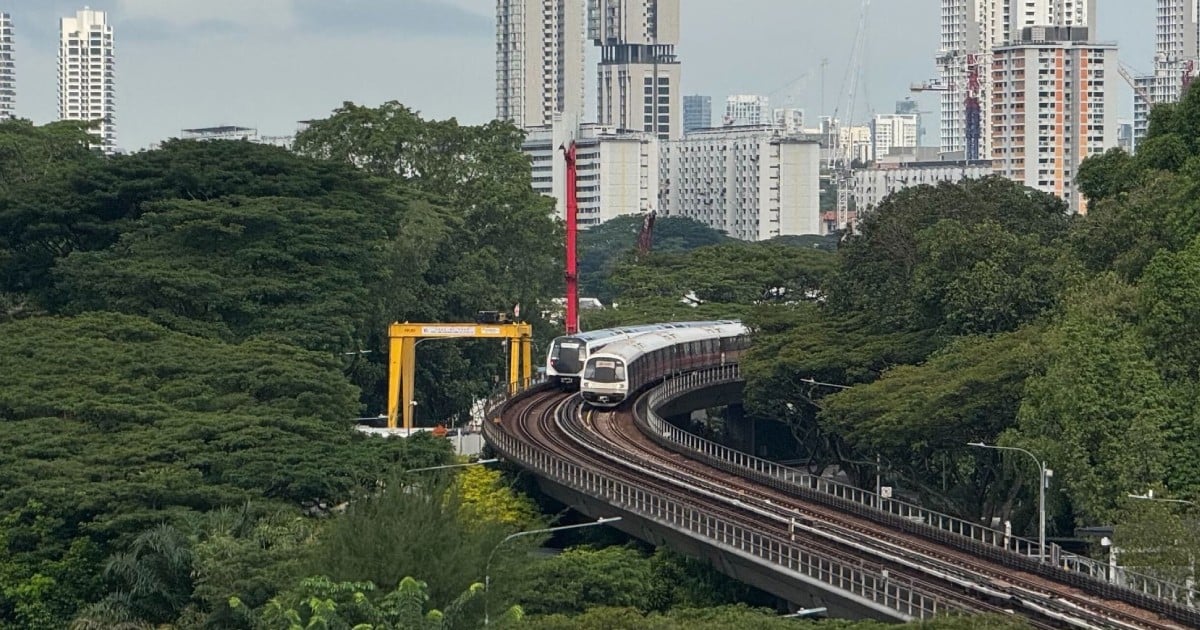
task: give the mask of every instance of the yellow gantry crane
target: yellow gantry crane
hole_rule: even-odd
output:
[[[465,324],[393,323],[389,328],[388,429],[396,429],[402,416],[404,430],[413,429],[413,401],[415,366],[415,348],[418,341],[428,339],[471,338],[483,338],[506,339],[509,345],[509,368],[508,385],[509,393],[515,393],[522,384],[531,382],[533,369],[532,344],[532,328],[531,324],[510,322],[502,315],[491,312],[493,322],[485,321]]]

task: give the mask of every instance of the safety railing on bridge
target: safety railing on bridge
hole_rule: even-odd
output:
[[[514,397],[501,393],[489,401],[483,433],[490,446],[505,457],[563,486],[601,500],[616,508],[735,551],[842,591],[881,610],[893,611],[896,616],[911,619],[923,619],[952,612],[965,612],[965,607],[929,593],[906,576],[891,575],[880,567],[859,562],[849,563],[742,525],[705,510],[650,490],[609,477],[548,451],[523,442],[503,428],[500,419],[508,403],[546,387],[536,385]]]
[[[882,516],[906,529],[920,532],[939,542],[956,543],[951,537],[964,538],[990,549],[1023,555],[1022,567],[1037,572],[1048,564],[1038,563],[1039,543],[980,524],[941,513],[818,475],[763,459],[703,438],[669,423],[655,412],[663,405],[696,390],[742,380],[739,364],[728,364],[683,374],[669,379],[649,392],[635,410],[636,418],[650,436],[673,450],[683,450],[710,464],[787,492],[792,492],[876,520]],[[1048,547],[1049,564],[1105,587],[1123,588],[1175,604],[1193,607],[1200,601],[1200,595],[1192,585],[1177,584],[1062,551],[1059,546],[1051,543]],[[993,559],[1000,559],[996,554],[982,553]]]

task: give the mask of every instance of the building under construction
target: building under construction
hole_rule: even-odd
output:
[[[913,91],[933,91],[941,94],[941,152],[956,153],[969,160],[986,159],[992,155],[990,132],[986,129],[992,108],[990,68],[993,48],[1020,40],[1024,28],[1039,26],[1064,26],[1087,27],[1089,32],[1095,33],[1095,0],[941,0],[941,38],[936,60],[940,75],[937,79],[913,85]]]
[[[1195,0],[1157,0],[1156,31],[1156,50],[1153,73],[1138,76],[1123,67],[1123,73],[1133,84],[1135,94],[1134,103],[1133,145],[1134,151],[1145,135],[1149,125],[1149,112],[1154,105],[1178,102],[1200,68],[1200,17]]]

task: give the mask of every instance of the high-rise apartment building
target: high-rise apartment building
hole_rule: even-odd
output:
[[[916,115],[917,119],[917,140],[918,146],[924,146],[925,130],[922,114],[927,112],[920,111],[920,104],[914,98],[909,97],[895,103],[894,114]]]
[[[772,123],[772,113],[769,107],[769,100],[767,96],[758,95],[736,94],[727,97],[723,124],[727,126],[742,126],[746,125],[755,126]]]
[[[601,55],[598,70],[598,120],[601,125],[627,130],[652,132],[662,139],[676,139],[682,136],[682,108],[680,88],[680,65],[675,54],[680,32],[680,0],[589,0],[588,35],[600,49]]]
[[[0,11],[0,120],[15,117],[15,100],[16,96],[13,23],[9,14]]]
[[[936,88],[941,94],[941,152],[966,152],[968,135],[967,97],[974,96],[979,104],[980,119],[979,136],[979,156],[984,157],[990,154],[990,135],[987,131],[987,114],[991,109],[990,76],[988,69],[993,48],[1017,39],[1024,28],[1032,26],[1088,26],[1090,34],[1095,32],[1095,0],[941,0],[941,38],[937,59],[941,79]]]
[[[116,150],[115,110],[114,52],[113,31],[105,12],[85,8],[72,17],[60,18],[60,47],[58,57],[58,74],[59,120],[73,120],[100,121],[99,126],[93,133],[97,138],[99,147],[107,154]]]
[[[786,135],[793,136],[805,133],[805,111],[801,108],[788,107],[790,108],[776,108],[773,110],[772,117],[773,124]]]
[[[785,235],[820,234],[821,230],[819,195],[820,146],[818,142],[786,138],[770,124],[759,127],[737,126],[696,131],[679,140],[664,143],[661,172],[662,187],[660,209],[664,215],[690,217],[740,240],[757,241]]]
[[[537,127],[551,124],[556,113],[582,117],[584,108],[584,16],[581,0],[497,0],[496,87],[496,118],[511,121],[519,127]]]
[[[642,132],[623,132],[593,124],[582,124],[568,116],[559,116],[550,125],[531,129],[521,147],[532,162],[532,184],[535,191],[556,198],[557,215],[564,218],[566,210],[566,166],[559,147],[574,139],[576,143],[577,175],[578,223],[581,230],[593,227],[621,215],[646,213],[657,208],[659,189],[659,141],[653,134]]]
[[[1200,69],[1200,11],[1197,0],[1157,0],[1156,27],[1156,50],[1153,74],[1137,77],[1134,81],[1149,100],[1134,96],[1133,146],[1134,150],[1148,129],[1149,111],[1154,105],[1177,102],[1181,97],[1185,83],[1190,82]]]
[[[888,156],[895,149],[909,149],[914,150],[918,145],[918,131],[919,121],[916,114],[879,114],[874,117],[872,124],[873,160]]]
[[[710,96],[702,95],[689,95],[683,97],[683,133],[689,133],[698,129],[704,129],[712,126],[712,100]]]
[[[1086,213],[1087,207],[1074,182],[1083,159],[1117,145],[1118,58],[1116,45],[1089,42],[1087,27],[1030,27],[1023,30],[1020,40],[994,49],[991,72],[994,103],[991,113],[992,159],[995,173],[1036,189],[1054,194],[1066,201],[1073,213]]]

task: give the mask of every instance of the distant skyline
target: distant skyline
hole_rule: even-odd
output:
[[[291,135],[298,120],[324,117],[345,100],[371,106],[395,99],[433,118],[455,117],[467,124],[487,122],[495,115],[494,1],[484,0],[114,0],[89,3],[92,9],[108,11],[115,31],[118,146],[138,150],[189,128],[233,124],[257,128],[262,135]],[[732,93],[767,94],[773,107],[802,107],[812,120],[844,101],[846,66],[858,22],[859,1],[839,0],[687,0],[682,3],[682,37],[678,52],[683,65],[683,94],[707,94],[719,103]],[[940,0],[874,0],[868,20],[869,42],[853,120],[862,123],[873,113],[892,113],[895,102],[909,96],[908,84],[934,78],[940,21]],[[0,0],[0,11],[12,14],[16,33],[17,115],[42,124],[56,118],[56,58],[59,18],[73,14],[85,3],[56,0]],[[1154,45],[1154,2],[1150,0],[1098,0],[1098,40],[1120,42],[1122,60],[1141,72],[1151,70]],[[595,54],[589,45],[586,84],[589,116],[595,105]],[[1132,118],[1131,92],[1123,85],[1118,111],[1122,120]],[[913,95],[928,112],[938,111],[937,94]],[[926,143],[937,137],[937,114],[925,115]],[[821,58],[830,59],[824,73],[825,110],[821,111]],[[844,103],[838,116],[847,119]]]

